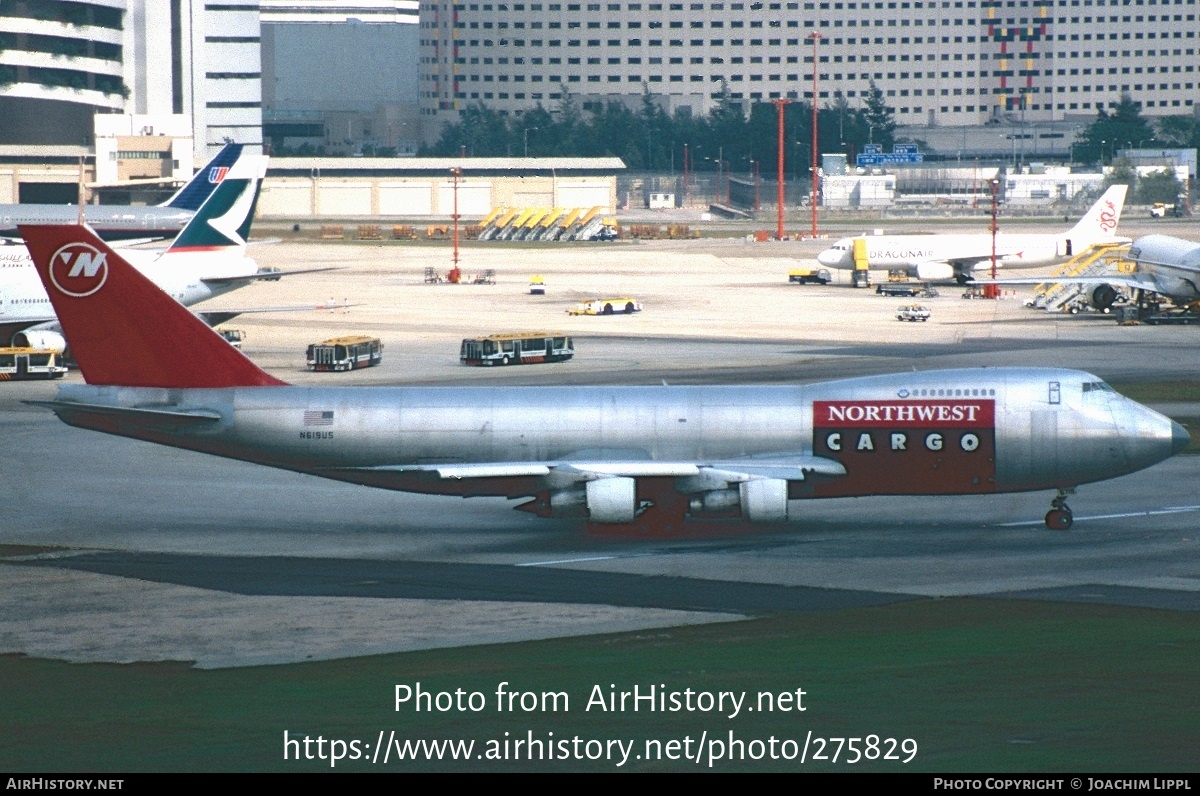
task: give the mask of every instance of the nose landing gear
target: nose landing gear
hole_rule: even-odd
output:
[[[1073,524],[1073,515],[1066,503],[1066,497],[1074,491],[1073,489],[1059,489],[1058,494],[1051,504],[1051,510],[1045,515],[1045,524],[1048,529],[1063,531],[1069,530]]]

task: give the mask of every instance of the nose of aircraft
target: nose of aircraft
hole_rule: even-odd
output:
[[[1190,434],[1181,424],[1143,405],[1130,401],[1124,424],[1120,422],[1128,459],[1134,470],[1145,468],[1164,460],[1184,449],[1190,442]]]
[[[846,252],[832,247],[821,252],[817,255],[817,259],[820,264],[829,267],[837,267],[841,265]]]

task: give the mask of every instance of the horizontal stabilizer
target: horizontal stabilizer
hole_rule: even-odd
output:
[[[275,281],[285,276],[340,270],[340,267],[320,267],[322,268],[301,269],[285,271],[276,269],[264,269],[253,274],[228,277],[213,277],[201,279],[205,284],[216,287],[226,287],[234,285],[244,285],[256,281]]]
[[[175,425],[209,424],[221,420],[221,415],[215,411],[201,409],[189,410],[176,410],[140,407],[126,407],[97,404],[87,404],[75,402],[27,400],[23,403],[50,409],[60,416],[67,414],[98,414],[124,417],[139,420],[160,423],[166,422]]]
[[[198,310],[194,313],[209,326],[216,326],[244,314],[325,311],[341,310],[361,305],[354,303],[346,304],[317,304],[246,308],[236,308],[205,310]]]

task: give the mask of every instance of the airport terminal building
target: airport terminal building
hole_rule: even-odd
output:
[[[517,115],[540,104],[553,108],[567,93],[585,105],[615,99],[638,103],[645,92],[661,97],[666,110],[706,114],[727,90],[730,98],[749,103],[781,98],[812,99],[815,36],[819,103],[825,106],[840,94],[855,108],[873,84],[883,91],[902,126],[975,126],[1002,119],[1041,123],[1092,117],[1127,93],[1135,97],[1147,116],[1191,114],[1199,98],[1197,0],[889,0],[885,2],[809,2],[705,0],[701,2],[438,2],[420,4],[420,112],[434,130],[474,102]]]

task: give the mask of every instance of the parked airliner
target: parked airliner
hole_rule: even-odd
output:
[[[83,205],[84,219],[104,240],[158,239],[172,237],[178,234],[242,155],[243,144],[226,144],[212,160],[167,201],[157,206],[105,205]],[[16,238],[18,224],[55,224],[76,223],[80,207],[66,204],[0,204],[0,238]]]
[[[1074,519],[1064,499],[1079,484],[1115,478],[1161,462],[1189,443],[1186,430],[1168,418],[1118,394],[1095,375],[1069,369],[981,368],[867,377],[801,386],[523,387],[304,387],[287,385],[265,372],[154,285],[84,226],[21,228],[87,384],[64,384],[46,405],[71,425],[363,485],[422,493],[523,498],[519,508],[543,516],[586,517],[593,529],[648,534],[679,532],[686,519],[729,518],[768,523],[788,520],[794,500],[869,495],[957,495],[1055,489],[1046,525],[1067,530]]]
[[[1087,295],[1089,304],[1095,309],[1106,310],[1116,302],[1119,288],[1135,296],[1149,294],[1160,296],[1181,307],[1186,307],[1200,302],[1200,243],[1160,234],[1142,236],[1133,241],[1128,250],[1128,258],[1133,264],[1132,270],[1115,273],[1075,276],[997,280],[1000,285],[1041,284],[1054,281],[1088,286]]]
[[[855,271],[855,260],[865,260],[867,269],[901,270],[924,281],[955,280],[963,284],[978,272],[990,268],[993,249],[992,234],[988,232],[923,235],[871,235],[840,239],[816,258],[825,267]],[[997,234],[995,248],[998,268],[1030,268],[1061,263],[1097,244],[1129,242],[1124,238],[1115,237],[1127,189],[1125,185],[1114,185],[1107,190],[1076,225],[1064,233]]]
[[[183,305],[192,305],[262,279],[276,279],[283,274],[278,271],[264,271],[246,253],[247,241],[261,182],[269,160],[265,156],[245,155],[236,162],[179,235],[165,251],[123,250],[123,257]],[[51,301],[38,277],[27,246],[0,246],[0,343],[62,351],[65,344]],[[80,265],[89,271],[94,264]]]

